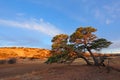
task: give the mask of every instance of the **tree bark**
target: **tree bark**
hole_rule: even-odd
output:
[[[87,64],[87,65],[91,65],[91,64],[85,57],[81,56],[82,60],[83,58]]]
[[[91,65],[92,64],[88,61],[90,60],[85,59],[87,58],[81,55],[78,55],[78,58],[80,58],[84,59],[87,64],[87,65]]]
[[[89,48],[90,47],[86,47],[87,49],[94,61],[94,65],[98,66],[98,64],[99,66],[98,61],[93,54]]]

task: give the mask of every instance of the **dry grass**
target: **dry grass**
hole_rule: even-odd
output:
[[[11,66],[13,68],[10,68],[10,66],[6,67],[5,69],[9,67],[9,69],[9,70],[15,68],[13,69],[18,71],[17,74],[18,72],[17,76],[16,74],[12,72],[10,73],[15,75],[13,75],[5,78],[1,78],[0,80],[119,80],[120,78],[120,72],[118,72],[114,70],[111,69],[110,73],[107,73],[107,69],[103,67],[100,70],[98,67],[92,66],[87,66],[81,61],[83,60],[80,59],[76,60],[73,64],[69,65],[65,64],[38,64],[39,63],[26,64]],[[112,61],[110,65],[111,65],[116,68],[119,68],[120,70],[120,57],[116,57],[116,58],[110,60]],[[22,69],[22,68],[27,71],[26,72],[22,74],[19,74],[19,73]],[[20,66],[22,67],[20,71],[16,69],[20,69]],[[33,69],[32,71],[28,72],[29,70]],[[0,69],[1,69],[5,67],[0,67]],[[18,66],[19,66],[19,68],[17,68]]]
[[[120,76],[120,73],[115,71],[112,71],[109,73],[108,74],[104,68],[100,70],[96,67],[84,66],[73,65],[71,66],[65,65],[63,66],[57,66],[43,70],[39,71],[34,71],[30,73],[27,73],[23,75],[18,75],[14,77],[12,77],[1,79],[2,80],[119,80]]]

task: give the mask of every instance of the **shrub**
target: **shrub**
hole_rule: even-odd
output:
[[[64,52],[65,53],[59,54],[57,54],[50,57],[48,59],[45,63],[49,64],[50,63],[57,63],[55,62],[60,63],[61,63],[70,58],[69,57],[68,55],[67,57],[68,54]]]
[[[18,57],[21,59],[26,59],[26,57]]]
[[[16,61],[16,58],[11,58],[8,60],[8,64],[12,64],[16,63],[17,59]]]
[[[29,60],[40,59],[38,58],[37,58],[33,56],[34,57],[28,57]]]
[[[6,60],[0,60],[0,64],[5,64],[6,62]]]

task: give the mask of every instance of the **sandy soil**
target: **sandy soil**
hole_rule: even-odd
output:
[[[11,64],[0,65],[0,80],[120,80],[120,72],[119,72],[112,70],[111,69],[110,73],[107,73],[107,70],[104,68],[99,69],[98,67],[90,66],[75,64],[67,65],[69,64],[46,64],[40,63],[42,64],[35,63],[31,63],[33,64],[17,64],[9,65]],[[115,66],[118,68],[120,67]]]

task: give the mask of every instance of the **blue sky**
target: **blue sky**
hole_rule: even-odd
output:
[[[120,0],[0,0],[0,46],[2,47],[9,46],[15,46],[32,47],[45,48],[50,49],[51,47],[51,38],[57,34],[64,33],[69,35],[73,33],[76,29],[77,28],[81,26],[85,27],[88,26],[92,26],[98,30],[96,33],[98,37],[102,37],[107,39],[113,42],[113,43],[108,49],[104,49],[104,52],[120,52],[120,26],[119,28],[120,22]]]

